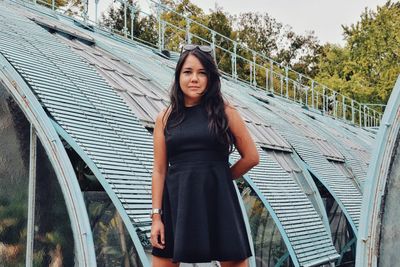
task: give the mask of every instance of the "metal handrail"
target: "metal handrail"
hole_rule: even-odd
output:
[[[308,108],[361,127],[376,127],[380,125],[382,113],[336,91],[294,70],[289,67],[270,58],[264,54],[256,51],[247,47],[246,43],[241,43],[219,33],[196,21],[175,11],[171,8],[160,3],[154,0],[148,0],[154,3],[157,11],[158,29],[158,44],[152,44],[146,41],[146,45],[152,45],[156,47],[161,51],[166,48],[166,33],[175,31],[175,36],[170,37],[185,39],[185,43],[191,43],[194,38],[213,47],[214,57],[218,63],[217,56],[217,50],[221,53],[229,53],[231,64],[231,69],[230,74],[225,70],[220,69],[227,75],[230,76],[235,80],[245,82],[256,88],[262,89],[273,95],[277,95],[301,104]],[[124,27],[122,31],[116,31],[112,29],[105,29],[117,33],[128,38],[143,41],[133,36],[133,29],[128,33],[126,14],[131,11],[131,22],[135,13],[135,6],[126,0],[117,0],[124,5]],[[167,21],[162,16],[162,11],[172,12],[186,22],[185,28]],[[238,61],[243,61],[242,66],[248,68],[248,78],[244,77],[240,77],[237,71]],[[211,38],[209,41],[206,36],[200,36],[191,30],[191,25],[195,25],[206,32]],[[106,30],[96,21],[89,21],[87,14],[87,7],[81,16],[83,21]],[[226,41],[229,47],[224,47],[216,41],[217,37],[221,39],[220,43]],[[179,47],[167,47],[178,52]],[[57,10],[54,6],[53,0],[50,9]],[[148,16],[152,15],[145,12],[141,11],[139,12]],[[33,0],[33,3],[42,2],[42,0]],[[95,3],[97,12],[98,0]],[[184,37],[179,35],[184,33]],[[260,85],[257,81],[261,81]]]

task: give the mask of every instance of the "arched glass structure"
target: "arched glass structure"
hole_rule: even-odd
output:
[[[331,230],[332,240],[334,245],[336,249],[340,254],[340,258],[336,262],[336,266],[354,266],[355,261],[356,247],[356,238],[352,229],[348,222],[346,217],[337,202],[334,198],[324,186],[316,179],[314,179],[326,209],[327,214],[329,223]]]
[[[249,221],[255,253],[256,267],[282,266],[288,267],[293,265],[289,256],[289,253],[282,237],[272,217],[255,192],[244,179],[237,180],[239,191],[240,191]]]
[[[6,90],[0,83],[0,184],[0,261],[7,266],[14,265],[24,265],[27,239],[28,190],[29,176],[29,159],[30,141],[29,143],[30,124],[10,94]]]
[[[89,218],[92,231],[95,249],[97,266],[102,267],[112,266],[137,267],[143,266],[131,238],[119,213],[115,206],[93,173],[88,166],[78,154],[63,140],[67,152],[75,171],[85,202]]]
[[[50,266],[56,264],[61,264],[64,266],[73,266],[75,262],[74,242],[71,224],[60,186],[53,168],[43,147],[39,141],[37,145],[36,184],[35,195],[35,220],[34,229],[35,227],[33,246],[33,266]]]
[[[75,265],[74,241],[69,218],[61,190],[53,168],[43,147],[35,134],[30,138],[31,125],[14,99],[0,83],[0,145],[1,149],[0,172],[0,245],[1,249],[0,260],[7,266],[25,265],[30,266],[48,266],[56,264],[71,266]],[[29,215],[29,207],[32,207],[32,211]]]

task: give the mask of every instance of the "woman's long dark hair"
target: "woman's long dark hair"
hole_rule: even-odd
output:
[[[201,100],[200,104],[204,105],[208,115],[208,128],[210,132],[215,135],[222,144],[228,146],[230,153],[234,151],[234,147],[235,139],[228,126],[228,120],[225,111],[225,105],[221,90],[221,85],[220,74],[213,58],[210,53],[204,52],[197,48],[189,51],[184,51],[181,55],[176,66],[174,80],[170,90],[170,104],[168,108],[170,114],[167,121],[170,119],[171,115],[174,115],[174,123],[172,127],[179,125],[184,120],[184,95],[181,89],[179,81],[181,71],[185,61],[189,55],[193,55],[200,61],[204,68],[208,79],[207,86]],[[167,133],[168,131],[168,127],[166,127]],[[169,112],[165,112],[164,117],[167,113]]]

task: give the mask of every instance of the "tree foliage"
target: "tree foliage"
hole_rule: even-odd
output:
[[[323,52],[320,58],[319,67],[318,79],[343,93],[351,96],[362,102],[375,103],[386,103],[389,97],[397,77],[400,72],[400,3],[388,1],[384,6],[378,7],[376,11],[369,10],[365,10],[360,17],[360,21],[349,26],[343,26],[346,43],[344,48],[327,44],[323,47]]]
[[[386,103],[397,76],[400,72],[400,2],[393,3],[389,1],[375,11],[365,10],[362,14],[359,22],[349,26],[343,26],[346,43],[344,47],[328,43],[322,46],[313,31],[303,35],[295,33],[290,26],[284,26],[266,13],[243,13],[237,16],[232,16],[217,6],[207,14],[199,7],[188,0],[161,0],[163,4],[167,6],[172,10],[162,10],[161,15],[167,23],[164,28],[165,49],[178,51],[181,45],[188,41],[185,30],[178,30],[168,24],[176,25],[183,29],[190,28],[192,43],[207,44],[212,42],[213,37],[210,32],[197,24],[198,22],[219,33],[214,36],[215,43],[224,49],[216,48],[217,65],[225,72],[231,73],[231,56],[226,50],[233,51],[233,42],[229,41],[224,36],[243,44],[237,48],[238,55],[251,60],[253,55],[246,48],[262,53],[276,61],[288,66],[298,72],[315,79],[319,82],[343,94],[362,102]],[[139,7],[136,6],[134,25],[134,36],[146,41],[156,44],[158,39],[156,14],[146,17],[139,17]],[[103,24],[118,30],[123,30],[123,7],[110,7],[107,17],[103,15]],[[239,58],[237,62],[237,69],[239,78],[248,79],[250,72],[250,64]],[[263,73],[257,70],[258,77],[257,82],[263,80]],[[261,62],[256,62],[268,68],[268,61]],[[130,30],[130,12],[128,12],[128,27]],[[188,20],[181,16],[182,14],[191,20],[188,25]]]

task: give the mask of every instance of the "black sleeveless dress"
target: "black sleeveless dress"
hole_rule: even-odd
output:
[[[167,124],[168,132],[164,131],[169,165],[165,180],[162,203],[163,214],[161,218],[165,229],[165,249],[153,247],[152,255],[167,258],[172,258],[172,262],[198,263],[216,260],[221,261],[241,260],[252,256],[239,202],[233,183],[228,161],[229,154],[227,147],[218,142],[217,138],[208,131],[208,120],[205,108],[202,104],[184,108],[185,118],[179,126],[171,128],[171,123],[174,119],[172,113]]]

